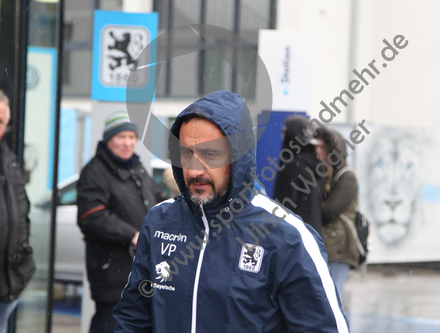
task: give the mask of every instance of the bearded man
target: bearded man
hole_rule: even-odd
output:
[[[254,181],[256,168],[254,132],[248,109],[239,95],[224,91],[217,91],[202,98],[185,109],[177,118],[171,129],[169,145],[174,174],[182,195],[157,205],[146,216],[143,223],[129,280],[114,311],[114,315],[118,323],[114,332],[192,332],[348,332],[348,327],[327,265],[325,248],[319,235],[299,218],[272,200],[254,190]]]

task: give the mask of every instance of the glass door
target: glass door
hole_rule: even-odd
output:
[[[51,285],[50,278],[51,211],[53,206],[52,197],[52,191],[54,172],[55,145],[56,109],[57,55],[56,40],[58,28],[58,2],[53,0],[29,0],[29,7],[27,63],[25,115],[24,119],[24,168],[29,179],[26,189],[31,205],[30,217],[31,225],[30,243],[33,248],[36,267],[35,275],[21,296],[17,314],[16,332],[49,332],[50,328],[51,311],[48,303]]]

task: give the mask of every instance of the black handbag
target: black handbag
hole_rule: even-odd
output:
[[[354,223],[344,214],[341,213],[340,216],[347,224],[352,233],[356,243],[359,253],[359,265],[365,262],[369,251],[368,246],[368,242],[369,230],[370,224],[366,218],[362,213],[357,209]],[[343,167],[335,178],[336,182],[347,170],[351,172],[355,175],[354,171],[348,167]]]

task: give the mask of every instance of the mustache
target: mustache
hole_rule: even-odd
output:
[[[188,178],[187,182],[187,186],[189,186],[194,183],[198,184],[199,183],[208,184],[212,186],[214,189],[214,184],[212,180],[208,178],[205,178],[201,176],[197,176],[199,177],[192,177]]]

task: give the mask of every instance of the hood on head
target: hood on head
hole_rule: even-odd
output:
[[[344,139],[340,133],[336,131],[332,130],[331,129],[331,134],[333,135],[335,142],[335,149],[337,153],[342,156],[343,160],[338,164],[338,168],[340,168],[346,166],[347,164],[346,158],[348,154],[347,153],[347,148]]]
[[[222,90],[214,92],[201,98],[189,106],[179,114],[171,128],[171,132],[168,145],[169,145],[170,159],[173,166],[173,173],[180,190],[183,195],[189,198],[185,184],[182,170],[180,166],[180,149],[179,134],[182,123],[182,117],[193,114],[202,114],[216,125],[228,139],[230,145],[230,149],[232,169],[231,172],[232,186],[227,198],[235,198],[244,187],[243,182],[247,183],[252,182],[251,170],[256,172],[255,147],[255,140],[252,122],[248,108],[241,97],[237,94]]]
[[[342,136],[339,132],[332,130],[330,131],[334,138],[336,146],[335,148],[338,152],[340,154],[345,157],[347,156],[347,150],[346,145]]]
[[[284,133],[285,141],[289,142],[291,141],[298,142],[295,138],[297,136],[304,142],[308,141],[310,138],[305,135],[304,130],[307,130],[310,122],[306,116],[300,115],[294,115],[287,118],[284,123],[285,130]]]
[[[343,138],[339,132],[326,128],[317,128],[317,134],[316,138],[317,138],[323,141],[326,150],[328,154],[336,155],[334,154],[341,155],[336,157],[341,161],[337,165],[337,170],[346,165],[347,165],[346,160],[347,154],[347,150],[344,138]],[[333,162],[337,162],[334,159]]]

